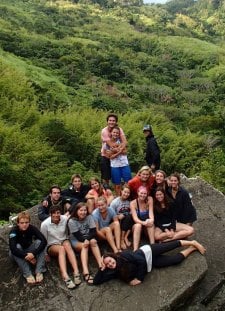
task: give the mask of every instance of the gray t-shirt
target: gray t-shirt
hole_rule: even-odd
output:
[[[113,220],[116,215],[116,213],[111,207],[107,207],[107,215],[105,219],[103,219],[100,212],[98,208],[95,209],[92,214],[95,221],[98,225],[100,230],[101,229],[105,227],[108,227]]]
[[[74,233],[79,231],[81,235],[85,238],[86,238],[90,235],[89,234],[90,229],[95,228],[96,228],[96,225],[93,217],[91,216],[93,215],[89,215],[83,220],[77,220],[73,218],[69,219],[68,224],[68,226],[70,234],[70,238],[72,238]]]
[[[120,199],[122,198],[118,197],[116,198],[111,202],[110,207],[113,208],[117,215],[120,214],[126,215],[125,216],[130,214],[130,201],[126,200],[122,200]]]

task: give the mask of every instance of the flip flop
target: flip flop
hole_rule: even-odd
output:
[[[43,280],[43,274],[41,273],[37,273],[36,276],[36,281],[37,283],[41,283]]]
[[[27,284],[32,285],[36,284],[36,281],[33,275],[29,275],[31,276],[26,277]]]

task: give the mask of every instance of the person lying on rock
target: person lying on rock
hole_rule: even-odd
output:
[[[118,278],[133,286],[138,285],[142,283],[147,272],[151,272],[152,267],[160,268],[175,265],[181,263],[185,259],[194,251],[199,251],[203,255],[206,250],[201,244],[194,240],[190,241],[186,240],[176,240],[158,244],[144,245],[134,252],[128,251],[123,251],[120,253],[115,254],[113,253],[108,253],[104,254],[102,258],[103,264],[101,269],[99,269],[94,278],[93,284],[97,285],[115,278]],[[169,255],[163,254],[169,251],[180,247],[186,247],[185,249],[176,254]]]
[[[47,251],[46,260],[50,260],[50,257],[55,257],[58,259],[61,275],[68,289],[73,289],[81,283],[81,279],[76,258],[69,240],[67,226],[68,217],[64,215],[61,215],[61,205],[56,206],[51,206],[50,211],[50,217],[49,217],[41,223],[41,231],[47,240]],[[67,270],[67,258],[71,265],[73,270],[73,281],[69,276]]]
[[[17,225],[12,228],[9,235],[9,239],[10,257],[12,257],[18,265],[22,273],[28,284],[34,284],[42,282],[43,278],[43,274],[46,270],[45,265],[45,253],[44,251],[47,244],[46,240],[42,233],[34,226],[30,224],[30,217],[29,213],[25,211],[18,214],[17,221]],[[32,271],[34,267],[35,277]]]

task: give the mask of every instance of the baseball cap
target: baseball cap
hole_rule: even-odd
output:
[[[151,131],[152,129],[151,125],[147,124],[145,126],[144,124],[143,131],[143,132],[146,131]]]

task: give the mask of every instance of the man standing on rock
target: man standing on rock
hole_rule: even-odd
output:
[[[146,145],[146,150],[145,159],[148,165],[152,170],[153,172],[159,169],[160,167],[160,150],[156,140],[153,133],[151,125],[147,124],[148,125],[144,125],[143,130],[144,135],[145,135],[147,146]]]

